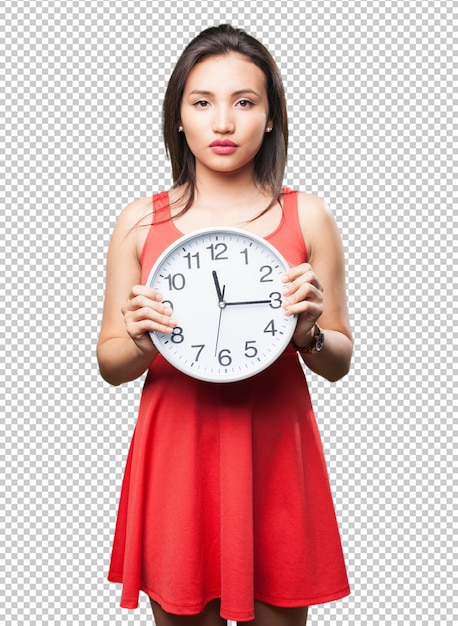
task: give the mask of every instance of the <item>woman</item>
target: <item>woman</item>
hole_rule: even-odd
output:
[[[175,182],[172,190],[135,201],[124,209],[113,232],[108,254],[105,303],[97,351],[101,375],[115,386],[147,373],[137,422],[126,466],[108,579],[123,584],[121,607],[136,608],[140,589],[149,595],[157,626],[226,624],[228,619],[252,625],[303,626],[309,605],[338,599],[350,593],[322,448],[299,355],[310,369],[333,382],[348,373],[352,351],[352,339],[347,312],[342,244],[334,219],[319,197],[282,188],[288,137],[284,93],[277,66],[264,46],[242,31],[226,25],[205,30],[186,47],[171,76],[164,101],[164,136]],[[283,305],[287,314],[299,316],[291,345],[268,369],[245,381],[218,384],[196,380],[177,371],[159,355],[151,340],[149,332],[172,333],[179,322],[160,293],[144,284],[155,261],[172,241],[201,227],[234,226],[262,236],[279,249],[291,266],[284,277]]]

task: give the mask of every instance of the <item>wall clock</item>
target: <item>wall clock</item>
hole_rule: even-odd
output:
[[[170,304],[178,323],[172,335],[150,332],[151,338],[160,353],[174,366],[189,376],[211,382],[233,382],[255,375],[271,365],[282,353],[290,341],[297,322],[297,316],[287,316],[282,306],[282,275],[290,267],[281,254],[266,240],[247,231],[235,228],[218,227],[199,229],[178,239],[161,254],[150,273],[147,284],[162,293],[164,302]]]

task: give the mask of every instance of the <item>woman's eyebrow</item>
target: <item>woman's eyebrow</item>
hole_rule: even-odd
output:
[[[249,88],[247,89],[241,89],[234,92],[231,94],[237,96],[235,95],[249,94],[249,93],[259,97],[259,93],[253,89]]]
[[[249,88],[245,89],[240,89],[235,91],[230,95],[235,96],[236,96],[244,94],[252,94],[258,97],[259,97],[259,93],[253,89]],[[198,95],[213,96],[215,95],[212,91],[206,90],[195,89],[191,91],[190,90],[189,95]]]

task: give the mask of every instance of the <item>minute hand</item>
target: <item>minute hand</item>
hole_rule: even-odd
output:
[[[230,302],[226,302],[226,306],[244,305],[265,304],[271,304],[271,300],[267,300],[256,300],[244,301]]]

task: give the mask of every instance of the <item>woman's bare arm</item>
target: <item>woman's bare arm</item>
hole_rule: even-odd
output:
[[[114,385],[136,379],[148,368],[157,355],[157,351],[149,336],[149,331],[157,331],[170,334],[176,324],[172,317],[172,310],[161,303],[162,295],[155,290],[140,284],[141,280],[140,255],[148,228],[145,207],[145,200],[141,199],[128,205],[120,215],[112,235],[107,256],[106,281],[106,288],[101,330],[97,346],[97,356],[101,375],[108,382]]]
[[[310,369],[331,381],[336,381],[348,373],[353,349],[353,342],[348,313],[345,283],[345,266],[342,242],[333,216],[321,198],[308,194],[299,194],[299,216],[308,253],[308,263],[292,268],[287,273],[285,290],[284,294],[287,299],[286,307],[288,311],[299,315],[297,327],[293,339],[296,345],[308,348],[313,342],[314,331],[317,321],[324,332],[326,338],[322,349],[319,353],[307,354],[301,353],[303,359]]]

